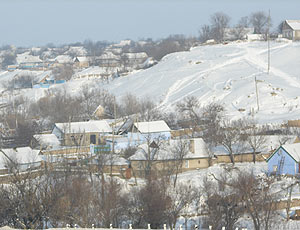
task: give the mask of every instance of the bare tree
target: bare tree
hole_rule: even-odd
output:
[[[233,34],[236,40],[237,39],[243,39],[245,36],[247,32],[246,29],[247,28],[249,27],[249,19],[246,15],[245,17],[242,17],[234,28],[233,30]]]
[[[168,186],[167,193],[168,193],[167,197],[168,203],[168,207],[165,212],[168,222],[170,229],[176,229],[176,224],[180,215],[182,215],[185,209],[191,205],[198,195],[198,190],[193,187],[191,187],[187,185],[181,184],[177,184],[176,188],[169,185]]]
[[[245,131],[243,139],[245,140],[245,141],[251,148],[253,156],[253,161],[255,164],[256,160],[256,155],[258,150],[264,148],[266,144],[267,139],[265,135],[263,135],[263,128],[258,125],[257,121],[253,120],[243,120],[240,122],[245,123],[241,125]]]
[[[231,171],[229,177],[225,171],[219,178],[213,177],[216,179],[213,181],[205,177],[203,181],[203,193],[206,198],[206,206],[208,214],[209,220],[208,219],[209,224],[213,226],[213,229],[219,229],[224,226],[227,229],[233,230],[239,218],[243,215],[244,211],[241,204],[241,197],[238,190],[231,186],[232,178]]]
[[[263,229],[267,230],[271,229],[272,221],[276,217],[277,197],[276,193],[273,193],[273,178],[269,177],[265,177],[261,178],[257,177],[252,173],[246,172],[239,172],[236,180],[233,185],[239,192],[241,196],[242,200],[245,210],[250,216],[253,222],[255,230]]]
[[[182,170],[183,163],[184,159],[189,152],[189,141],[187,140],[179,139],[176,143],[171,149],[171,153],[173,162],[171,165],[172,170],[171,171],[174,177],[173,185],[175,189],[176,186],[178,175]]]
[[[225,28],[227,28],[229,27],[230,17],[224,13],[222,12],[217,12],[210,17],[211,25],[211,33],[213,39],[218,42],[222,42],[224,40],[225,34]]]
[[[8,68],[7,67],[8,65],[12,65],[16,63],[16,54],[15,54],[11,52],[7,52],[2,56],[3,58],[1,64],[2,69]]]
[[[219,128],[219,132],[217,135],[219,145],[220,144],[225,148],[229,155],[232,163],[234,164],[234,153],[240,153],[240,151],[243,151],[244,147],[244,141],[242,138],[239,122],[233,122],[226,120],[225,119],[222,123],[220,130]]]
[[[69,64],[64,64],[64,65],[57,67],[56,68],[52,70],[52,72],[54,75],[56,80],[70,80],[72,77],[74,73],[73,66]]]
[[[250,21],[252,25],[254,28],[254,32],[257,34],[262,34],[266,33],[266,32],[268,28],[268,22],[269,18],[266,13],[262,11],[258,11],[258,12],[253,13],[250,18]]]
[[[209,25],[203,25],[199,31],[199,38],[201,42],[205,42],[211,38],[211,30]]]

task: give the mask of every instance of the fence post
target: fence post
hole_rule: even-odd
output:
[[[149,223],[148,225],[148,229],[151,229],[151,227]]]
[[[92,228],[93,230],[95,226],[93,225],[95,224],[92,224]]]
[[[110,229],[113,229],[113,227],[111,223],[110,225]]]
[[[168,229],[166,228],[166,224],[163,225],[164,230]]]
[[[129,229],[132,229],[132,224],[129,224]]]

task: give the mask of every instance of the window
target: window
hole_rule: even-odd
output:
[[[90,144],[96,144],[96,135],[92,134],[94,135],[90,135]]]
[[[185,162],[185,168],[189,168],[189,161],[187,159]]]

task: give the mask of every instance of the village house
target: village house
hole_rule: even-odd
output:
[[[121,56],[121,63],[123,60],[123,66],[124,64],[128,67],[136,68],[139,67],[147,60],[148,56],[145,52],[140,52],[138,53],[123,53]]]
[[[25,171],[29,169],[33,169],[41,167],[42,163],[42,159],[40,155],[39,156],[40,151],[38,150],[34,150],[29,147],[21,147],[19,148],[14,148],[2,149],[0,152],[0,174],[5,174],[9,173],[12,168],[16,169],[16,168],[21,171]]]
[[[299,173],[300,165],[300,143],[295,143],[293,144],[288,144],[280,146],[267,160],[268,166],[268,173],[271,174],[275,174],[279,175],[284,174],[291,175],[295,175]]]
[[[135,154],[129,157],[132,169],[137,175],[143,175],[143,172],[146,168],[150,160],[154,171],[160,171],[172,169],[177,164],[181,165],[180,167],[180,171],[186,171],[198,169],[203,168],[208,168],[211,164],[211,157],[208,149],[203,139],[201,138],[194,138],[188,140],[179,140],[181,139],[163,141],[160,145],[155,144],[154,142],[149,145],[147,144],[143,144],[139,146]],[[188,145],[187,151],[185,155],[180,157],[174,150],[177,147],[184,141],[187,141]]]
[[[95,58],[95,62],[101,67],[120,67],[121,65],[120,57],[119,55],[115,55],[114,53],[107,51],[100,56]]]
[[[133,127],[131,128],[131,132],[128,132],[128,138],[131,139],[141,141],[145,141],[149,139],[164,139],[166,140],[171,138],[171,130],[165,121],[161,120],[157,121],[141,122],[137,122],[133,123]]]
[[[56,135],[56,136],[60,141],[62,146],[88,146],[91,144],[97,145],[102,143],[104,137],[112,133],[112,130],[109,124],[106,120],[94,120],[92,121],[78,122],[56,123],[53,129],[52,133]]]
[[[292,40],[300,40],[300,20],[285,20],[282,27],[282,36],[285,38]]]
[[[84,56],[82,57],[76,57],[73,59],[74,65],[77,68],[88,68],[89,66],[89,58]]]
[[[30,52],[24,52],[26,53],[19,54],[17,55],[16,60],[17,64],[19,69],[31,69],[37,70],[42,69],[46,67],[43,62],[39,57],[40,56],[33,56],[28,53]]]

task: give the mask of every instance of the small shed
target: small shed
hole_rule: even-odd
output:
[[[300,163],[300,143],[296,143],[292,144],[288,144],[280,146],[279,148],[275,150],[273,154],[267,159],[268,167],[268,173],[271,174],[275,174],[279,175],[284,174],[291,175],[295,175],[299,173]]]

